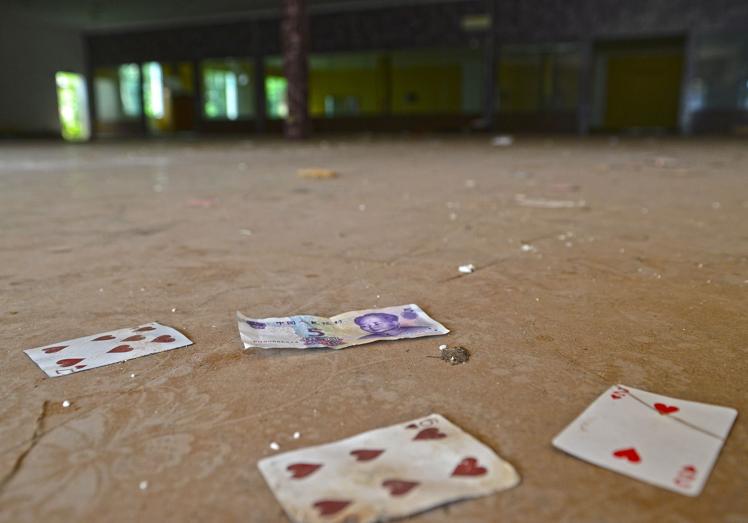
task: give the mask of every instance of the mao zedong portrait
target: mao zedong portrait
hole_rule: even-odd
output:
[[[422,332],[429,331],[430,327],[418,326],[402,326],[400,325],[398,316],[386,313],[368,313],[357,317],[353,320],[361,329],[369,334],[358,339],[364,339],[382,337],[406,336]]]

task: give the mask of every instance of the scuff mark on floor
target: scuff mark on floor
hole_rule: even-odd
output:
[[[26,458],[45,434],[44,429],[44,423],[49,411],[50,404],[50,400],[45,400],[42,405],[41,411],[35,423],[35,428],[28,447],[18,456],[10,470],[0,481],[0,495],[1,497],[6,488],[21,469]]]

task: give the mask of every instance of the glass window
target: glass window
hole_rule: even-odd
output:
[[[741,35],[728,35],[703,36],[696,42],[694,55],[694,78],[689,90],[688,106],[691,110],[708,109],[748,109],[748,37]]]
[[[284,75],[282,64],[282,60],[278,57],[270,57],[265,60],[265,81],[266,111],[267,117],[273,119],[281,119],[286,117],[288,113],[287,96],[287,82]]]
[[[115,67],[96,68],[94,75],[94,84],[97,121],[107,123],[132,120],[137,120],[141,115],[140,86],[140,70],[138,64],[125,64]]]
[[[76,141],[84,141],[90,139],[90,130],[87,98],[85,81],[83,75],[67,72],[58,72],[55,76],[58,102],[58,109],[62,135],[65,140]]]
[[[508,45],[501,48],[498,69],[498,111],[506,112],[572,111],[578,106],[579,81],[581,62],[581,52],[576,44],[536,44],[534,45]]]
[[[203,114],[205,118],[213,120],[233,120],[249,118],[255,115],[254,98],[254,73],[252,63],[247,59],[226,58],[226,59],[204,60],[201,65],[203,88]]]

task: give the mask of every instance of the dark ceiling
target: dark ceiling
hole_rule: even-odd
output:
[[[0,10],[19,15],[86,29],[97,29],[149,25],[165,25],[179,23],[189,23],[261,16],[274,16],[280,13],[281,0],[0,0]],[[457,2],[466,0],[307,0],[311,12],[372,8],[407,3],[416,3]]]

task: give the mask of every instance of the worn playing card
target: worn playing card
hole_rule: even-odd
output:
[[[173,328],[153,322],[136,327],[101,333],[23,351],[50,377],[60,376],[124,361],[190,345],[192,341]]]
[[[690,496],[697,496],[702,490],[737,414],[736,409],[682,400],[655,394],[616,384],[599,397],[575,420],[552,441],[554,446],[578,458],[666,489]]]
[[[292,522],[302,523],[355,521],[365,523],[406,516],[457,500],[483,496],[518,485],[519,477],[512,465],[498,457],[492,450],[437,413],[427,417],[367,432],[332,443],[284,453],[261,460],[258,467]]]

